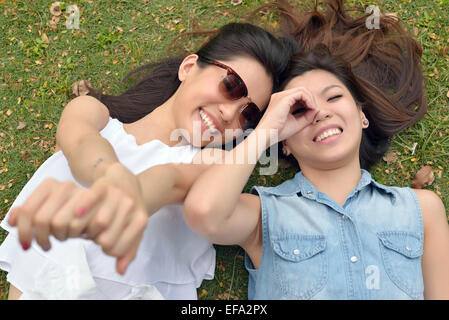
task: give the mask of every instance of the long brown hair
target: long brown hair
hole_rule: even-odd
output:
[[[424,92],[424,78],[421,66],[422,49],[418,43],[396,17],[382,14],[379,18],[379,28],[368,29],[366,23],[370,15],[353,7],[354,15],[349,15],[345,9],[343,0],[327,0],[326,9],[322,14],[314,4],[312,10],[292,6],[287,1],[281,0],[266,4],[248,15],[248,20],[255,17],[256,13],[267,8],[276,9],[280,14],[281,33],[294,37],[300,46],[303,54],[311,53],[318,46],[327,46],[329,55],[337,59],[328,58],[327,67],[335,66],[335,59],[346,62],[349,69],[339,75],[353,73],[358,91],[366,98],[361,102],[363,110],[370,121],[369,129],[364,130],[360,150],[361,168],[369,169],[387,150],[389,139],[397,133],[409,127],[424,116],[427,108]]]

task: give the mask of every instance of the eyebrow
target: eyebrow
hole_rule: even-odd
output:
[[[320,94],[323,95],[329,90],[335,87],[342,88],[341,86],[334,84],[335,85],[330,85],[323,89]]]

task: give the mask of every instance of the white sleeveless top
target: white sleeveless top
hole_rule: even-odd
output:
[[[24,252],[18,241],[17,229],[7,225],[9,211],[0,226],[10,233],[0,247],[0,268],[8,272],[7,280],[23,292],[22,299],[137,299],[157,298],[176,299],[196,299],[196,289],[200,286],[203,279],[213,279],[215,266],[215,251],[212,244],[190,230],[183,218],[181,205],[171,205],[162,208],[150,217],[136,257],[129,266],[125,275],[118,274],[115,269],[116,259],[103,253],[102,248],[92,241],[78,238],[61,242],[51,236],[52,249],[45,253],[34,240],[30,249]],[[142,145],[137,145],[135,137],[127,133],[119,120],[110,118],[108,123],[100,134],[111,143],[120,162],[135,174],[139,173],[153,166],[168,163],[190,163],[199,149],[189,145],[170,147],[158,140],[153,140]],[[38,169],[22,190],[11,207],[22,205],[35,188],[46,178],[53,178],[59,181],[75,181],[63,152],[59,151],[46,160]]]

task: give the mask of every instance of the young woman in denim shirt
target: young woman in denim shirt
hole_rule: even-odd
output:
[[[191,228],[216,244],[238,244],[246,251],[245,265],[249,273],[248,298],[254,299],[449,299],[449,229],[444,205],[434,191],[386,186],[375,182],[367,170],[387,151],[389,138],[422,117],[425,106],[422,87],[423,79],[418,65],[419,47],[412,41],[394,56],[394,45],[399,38],[385,36],[378,39],[379,55],[366,55],[358,67],[372,72],[364,73],[356,66],[351,67],[337,57],[338,44],[329,48],[318,45],[292,59],[289,78],[285,81],[283,91],[273,95],[264,116],[255,130],[227,156],[231,159],[244,155],[245,163],[216,164],[201,175],[190,190],[184,203],[184,214]],[[269,130],[276,130],[284,155],[294,157],[301,170],[293,178],[276,187],[253,186],[250,194],[240,194],[255,166],[249,160],[259,157],[274,142],[269,137]],[[337,14],[328,18],[323,16],[297,32],[298,39],[309,34],[300,32],[321,24],[324,30],[335,22],[342,37],[349,28],[356,34],[357,20],[351,20],[338,5],[334,9]],[[360,49],[354,41],[345,43],[347,55]],[[397,26],[394,18],[384,17],[381,21],[382,27]],[[375,32],[365,32],[365,40],[376,42]]]

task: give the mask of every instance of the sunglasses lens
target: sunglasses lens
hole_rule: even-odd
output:
[[[259,108],[253,103],[249,103],[241,112],[239,119],[240,125],[243,130],[249,129],[251,128],[252,129],[256,127],[262,116],[262,114]]]
[[[226,97],[227,99],[236,100],[241,98],[247,95],[247,90],[245,84],[238,77],[231,73],[232,74],[229,74],[224,78],[220,84],[220,88],[223,93]]]

